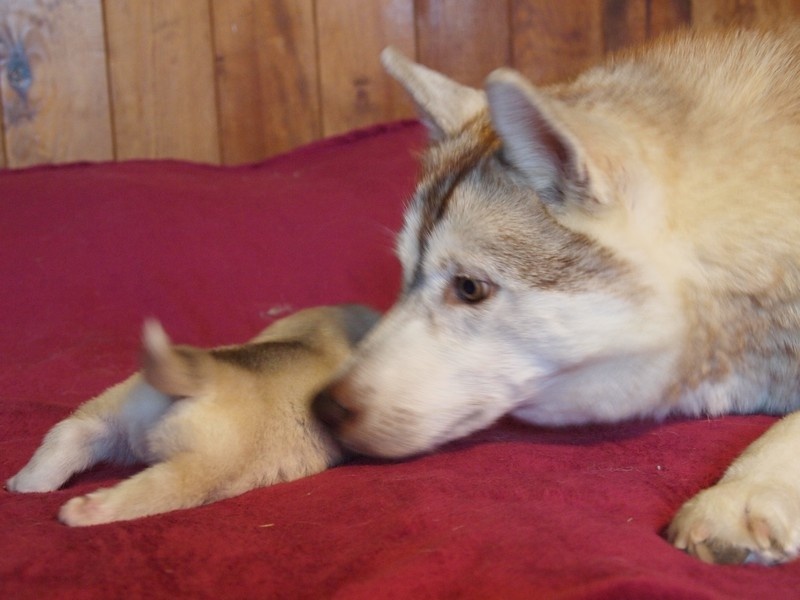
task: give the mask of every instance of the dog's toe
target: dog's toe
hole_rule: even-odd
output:
[[[57,478],[54,484],[53,478],[46,478],[34,472],[23,470],[6,481],[5,487],[8,491],[18,493],[34,493],[49,492],[58,488],[61,481]]]
[[[101,524],[111,522],[115,520],[111,511],[104,499],[104,490],[99,490],[90,494],[73,498],[63,505],[60,510],[58,517],[61,522],[69,526],[85,526]]]
[[[669,540],[678,548],[706,562],[720,564],[738,564],[744,562],[754,562],[772,564],[787,562],[797,556],[800,545],[800,499],[790,490],[777,486],[757,485],[742,481],[719,484],[702,492],[683,506],[672,522],[667,533]]]

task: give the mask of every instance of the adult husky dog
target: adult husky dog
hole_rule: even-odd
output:
[[[513,70],[501,69],[489,75],[484,91],[464,87],[387,49],[383,64],[413,96],[433,139],[397,245],[404,272],[404,289],[399,300],[363,342],[340,377],[314,401],[317,413],[351,449],[376,456],[404,458],[484,427],[508,413],[524,421],[553,426],[646,417],[762,412],[784,414],[800,406],[800,28],[777,32],[682,33],[640,50],[625,53],[565,84],[538,89]],[[782,562],[797,556],[800,541],[800,415],[784,419],[747,450],[717,485],[685,504],[667,533],[675,545],[711,562]]]

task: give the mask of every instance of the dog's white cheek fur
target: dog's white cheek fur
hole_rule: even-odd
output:
[[[515,417],[538,424],[558,425],[577,424],[593,421],[616,421],[643,415],[666,414],[668,407],[660,406],[663,391],[677,357],[678,340],[682,332],[682,323],[672,315],[669,303],[661,303],[658,297],[638,301],[602,292],[569,293],[540,291],[534,294],[528,292],[520,296],[520,305],[512,314],[527,315],[528,322],[517,323],[521,356],[534,356],[552,366],[551,371],[543,380],[529,384],[520,391],[520,398],[513,413]]]
[[[434,291],[420,292],[400,302],[367,339],[346,376],[349,390],[355,390],[359,419],[342,433],[344,442],[359,451],[381,456],[396,457],[423,452],[484,427],[508,412],[525,421],[559,425],[601,420],[612,421],[654,412],[675,355],[675,340],[681,325],[661,314],[658,301],[638,304],[604,292],[578,293],[501,289],[495,297],[476,307],[442,302],[447,275],[440,275],[441,284],[428,286]]]

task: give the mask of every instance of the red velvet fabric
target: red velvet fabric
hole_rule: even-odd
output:
[[[426,456],[393,464],[363,459],[307,479],[259,490],[205,507],[111,525],[71,530],[56,521],[57,508],[69,498],[118,481],[133,471],[100,467],[53,493],[22,495],[0,492],[0,593],[1,598],[230,597],[287,598],[721,598],[744,597],[796,598],[800,584],[800,562],[774,568],[707,566],[671,548],[659,534],[681,502],[719,476],[728,462],[773,421],[757,416],[550,430],[506,422]],[[45,432],[77,405],[136,369],[141,320],[157,315],[176,341],[203,345],[242,342],[283,312],[317,304],[359,300],[385,310],[398,290],[399,269],[393,255],[393,238],[416,171],[413,153],[425,142],[420,126],[402,122],[317,144],[255,166],[220,168],[164,161],[37,168],[0,174],[0,476],[7,479],[27,461]]]

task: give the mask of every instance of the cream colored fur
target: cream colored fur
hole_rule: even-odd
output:
[[[761,412],[784,415],[800,405],[800,28],[768,32],[680,33],[645,48],[625,53],[565,84],[540,89],[506,68],[489,75],[483,94],[452,82],[389,51],[383,56],[387,67],[415,98],[433,138],[397,244],[407,286],[395,306],[363,342],[343,374],[316,401],[322,416],[328,404],[344,407],[330,422],[346,446],[368,454],[397,457],[423,452],[482,427],[506,413],[532,423],[556,425],[646,417]],[[796,556],[800,542],[800,473],[791,462],[800,452],[799,417],[792,416],[751,448],[716,487],[687,504],[669,530],[675,544],[707,560],[780,562]]]
[[[6,483],[12,492],[48,492],[59,488],[73,476],[100,462],[151,464],[147,469],[114,486],[71,499],[60,510],[59,519],[70,526],[83,526],[130,519],[198,505],[237,495],[254,488],[292,480],[324,470],[342,460],[341,448],[310,414],[310,401],[351,353],[352,348],[377,319],[375,312],[355,306],[310,308],[275,323],[248,344],[207,351],[186,347],[173,347],[158,323],[147,322],[144,332],[145,359],[142,371],[86,403],[50,431],[28,464]]]

